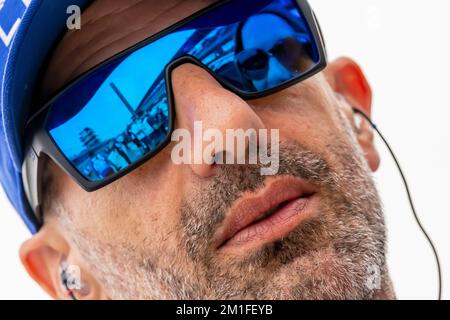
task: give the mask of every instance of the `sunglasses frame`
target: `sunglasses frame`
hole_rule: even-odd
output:
[[[219,77],[196,58],[190,55],[186,55],[171,62],[165,68],[165,78],[169,112],[169,129],[167,137],[161,145],[141,159],[135,162],[121,171],[98,181],[91,181],[87,179],[75,168],[61,151],[47,131],[46,127],[49,107],[69,90],[90,75],[108,64],[145,46],[171,33],[201,16],[232,0],[223,0],[209,6],[146,39],[115,55],[85,72],[67,85],[38,111],[30,118],[25,127],[26,132],[25,155],[22,168],[22,178],[26,196],[38,222],[41,223],[40,209],[42,196],[42,190],[41,186],[44,160],[43,154],[56,162],[59,167],[82,187],[86,192],[93,192],[121,178],[146,162],[157,154],[171,142],[171,136],[174,130],[175,114],[174,96],[172,88],[172,71],[179,66],[186,63],[191,63],[203,69],[213,76],[224,88],[236,94],[244,100],[256,99],[276,93],[315,75],[326,67],[327,63],[326,49],[321,30],[314,13],[306,0],[291,0],[298,5],[299,9],[305,18],[318,50],[319,60],[317,64],[306,73],[276,87],[259,92],[251,93],[245,92],[236,88]]]

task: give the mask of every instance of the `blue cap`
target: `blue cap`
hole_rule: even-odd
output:
[[[23,189],[21,169],[23,160],[23,129],[30,109],[36,82],[45,61],[57,42],[66,30],[66,22],[69,17],[66,9],[72,5],[77,5],[82,9],[93,0],[0,0],[0,75],[1,79],[0,98],[0,182],[12,204],[22,218],[29,230],[33,233],[37,232],[39,225],[30,208]]]

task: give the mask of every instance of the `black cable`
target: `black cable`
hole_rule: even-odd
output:
[[[67,288],[67,292],[69,296],[72,300],[77,300],[77,299],[72,291]]]
[[[433,252],[435,259],[437,268],[438,278],[438,300],[441,300],[442,296],[442,280],[441,265],[438,253],[436,248],[431,238],[426,231],[421,222],[415,209],[414,203],[412,197],[406,178],[396,157],[392,149],[387,141],[376,125],[372,121],[369,116],[360,110],[353,108],[353,111],[357,114],[359,114],[368,121],[380,137],[388,149],[391,155],[395,162],[400,174],[403,181],[410,205],[412,211],[417,224],[426,238]]]

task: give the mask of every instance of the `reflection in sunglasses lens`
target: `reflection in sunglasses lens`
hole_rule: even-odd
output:
[[[168,141],[172,108],[169,104],[169,87],[166,81],[166,69],[173,61],[185,57],[191,57],[217,77],[223,84],[245,93],[253,94],[274,88],[301,76],[315,66],[319,60],[317,47],[306,20],[295,0],[270,0],[244,1],[234,0],[212,9],[203,17],[194,19],[185,25],[118,58],[96,70],[65,92],[51,105],[46,127],[50,135],[63,154],[86,180],[101,181],[125,170],[146,157],[152,155]],[[235,10],[246,7],[244,11]]]
[[[268,70],[269,66],[269,58],[268,54],[264,51],[259,49],[252,49],[241,52],[236,58],[238,66],[245,77],[250,80],[260,80],[264,79],[267,75]]]

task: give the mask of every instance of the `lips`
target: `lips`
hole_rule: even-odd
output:
[[[231,249],[242,249],[255,247],[275,241],[285,236],[304,221],[313,215],[315,211],[316,197],[316,190],[313,186],[300,179],[288,177],[268,181],[263,189],[253,194],[249,194],[237,201],[229,211],[223,223],[216,233],[214,239],[214,243],[217,249],[222,250]]]

